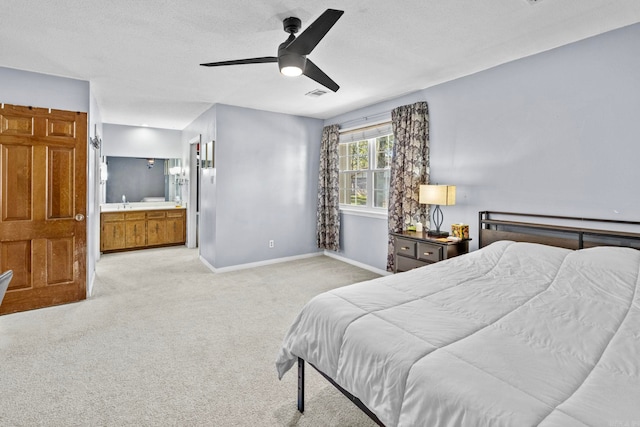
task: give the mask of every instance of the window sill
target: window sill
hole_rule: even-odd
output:
[[[380,219],[388,219],[388,211],[381,209],[361,208],[341,207],[340,206],[339,211],[341,214],[366,217]]]

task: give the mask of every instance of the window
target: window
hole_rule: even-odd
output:
[[[384,209],[388,209],[390,170],[393,146],[393,136],[390,123],[370,129],[360,130],[341,135],[339,146],[340,190],[339,194],[341,206]]]

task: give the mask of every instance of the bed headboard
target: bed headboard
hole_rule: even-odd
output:
[[[620,246],[640,249],[640,222],[557,216],[491,211],[480,211],[479,216],[479,247],[481,248],[499,240],[510,240],[537,243],[573,249],[579,249],[596,246]]]

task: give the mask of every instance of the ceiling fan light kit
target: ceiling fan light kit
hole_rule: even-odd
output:
[[[264,57],[207,63],[199,64],[206,67],[233,65],[277,62],[281,73],[286,76],[298,76],[303,74],[308,77],[335,92],[339,89],[338,85],[310,60],[306,57],[334,25],[344,12],[339,10],[327,9],[324,13],[303,31],[297,38],[294,34],[298,32],[301,26],[301,20],[295,17],[290,17],[283,20],[283,28],[289,35],[288,39],[278,46],[278,57]]]
[[[289,52],[287,48],[295,38],[292,32],[289,38],[279,46],[277,59],[281,74],[294,77],[302,75],[303,72],[306,66],[306,57],[304,56]],[[296,18],[287,18],[290,19],[298,19]]]

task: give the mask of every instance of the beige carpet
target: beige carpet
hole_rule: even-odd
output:
[[[0,426],[334,426],[373,426],[373,422],[308,366],[306,410],[302,417],[296,410],[296,370],[290,371],[282,381],[278,381],[274,361],[285,333],[300,308],[314,295],[332,288],[374,278],[375,274],[326,257],[318,257],[234,272],[214,274],[199,262],[196,251],[183,248],[166,248],[104,255],[98,264],[94,296],[83,302],[22,313],[0,316]]]

